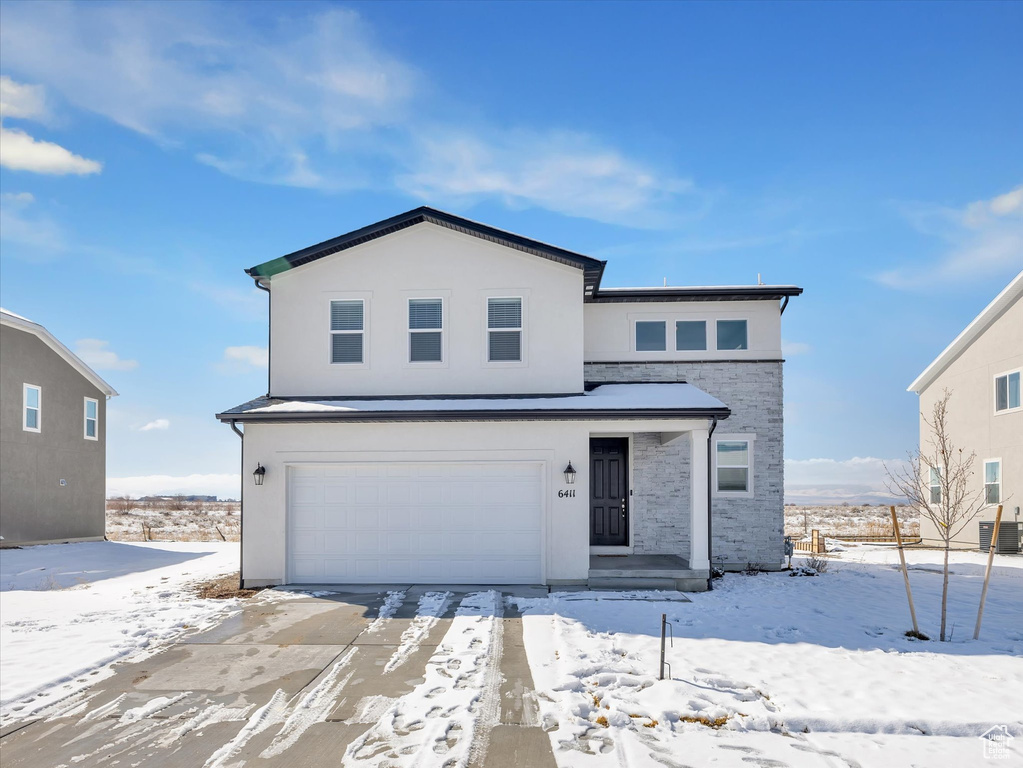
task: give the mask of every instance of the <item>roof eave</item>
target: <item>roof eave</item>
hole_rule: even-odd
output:
[[[243,413],[222,412],[215,416],[221,422],[265,422],[288,423],[329,422],[450,422],[473,421],[547,421],[703,419],[715,418],[723,420],[730,416],[731,410],[726,408],[693,408],[677,409],[655,408],[631,409],[536,409],[379,411]]]

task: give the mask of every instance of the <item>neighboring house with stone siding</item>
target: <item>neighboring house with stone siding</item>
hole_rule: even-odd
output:
[[[4,546],[104,539],[105,530],[106,401],[117,394],[104,380],[41,325],[0,308],[0,535]]]
[[[217,415],[242,437],[242,581],[246,586],[287,583],[409,583],[566,584],[707,589],[712,564],[735,569],[751,563],[778,569],[783,561],[783,413],[781,317],[796,286],[611,288],[600,285],[605,262],[429,208],[420,208],[245,270],[269,296],[269,393]]]

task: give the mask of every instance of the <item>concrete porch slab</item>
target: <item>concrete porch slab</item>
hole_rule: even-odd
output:
[[[591,555],[587,586],[592,589],[662,589],[685,591],[704,591],[710,574],[706,569],[692,569],[684,558],[672,555],[631,555]]]

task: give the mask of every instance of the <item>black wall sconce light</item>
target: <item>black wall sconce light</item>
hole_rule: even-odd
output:
[[[570,460],[567,466],[564,471],[565,481],[568,484],[574,484],[576,477],[577,473]]]
[[[258,486],[262,486],[266,472],[266,469],[261,464],[257,463],[257,468],[253,472],[254,485]]]

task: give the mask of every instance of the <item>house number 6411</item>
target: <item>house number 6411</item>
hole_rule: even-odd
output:
[[[576,490],[558,490],[558,498],[570,498],[576,496]]]

